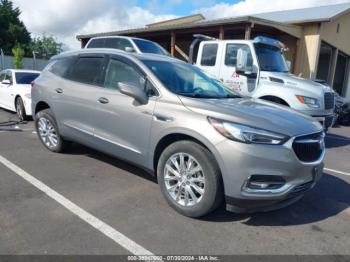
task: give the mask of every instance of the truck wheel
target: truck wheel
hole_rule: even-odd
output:
[[[165,149],[161,155],[158,163],[157,170],[158,181],[162,192],[169,205],[174,208],[177,212],[189,217],[201,217],[216,209],[222,201],[223,197],[223,190],[221,174],[215,159],[211,153],[205,148],[197,143],[190,141],[180,141],[172,144]]]

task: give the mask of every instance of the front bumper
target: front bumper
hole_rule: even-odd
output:
[[[313,187],[321,177],[323,168],[324,147],[320,158],[316,162],[305,163],[299,160],[292,148],[293,137],[288,142],[283,145],[278,145],[244,144],[226,140],[215,146],[221,155],[222,170],[222,175],[224,184],[226,203],[229,210],[237,212],[248,212],[267,211],[288,205],[300,199],[304,193]],[[247,182],[253,175],[274,176],[283,178],[286,184],[276,190],[246,190],[245,186]],[[315,169],[319,170],[315,177]]]

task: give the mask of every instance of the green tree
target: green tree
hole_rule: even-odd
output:
[[[18,43],[12,50],[12,53],[14,57],[14,64],[16,69],[21,69],[23,68],[23,64],[24,51]]]
[[[59,42],[52,36],[46,36],[45,34],[40,37],[38,37],[34,38],[29,46],[29,47],[30,52],[37,52],[39,57],[45,58],[48,59],[54,55],[61,53],[63,44]]]
[[[0,0],[0,48],[2,48],[6,54],[11,54],[11,51],[15,44],[16,43],[20,44],[24,46],[28,45],[31,41],[30,33],[27,30],[23,22],[19,18],[21,12],[18,7],[14,7],[12,1],[6,0]]]

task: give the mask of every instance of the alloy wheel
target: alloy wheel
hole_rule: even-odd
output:
[[[169,158],[166,163],[164,170],[164,180],[166,188],[169,194],[179,205],[187,207],[194,206],[200,202],[205,192],[205,179],[202,167],[196,159],[192,155],[185,153],[176,153]]]
[[[49,119],[41,117],[38,121],[38,129],[40,137],[46,146],[50,148],[55,148],[58,144],[58,136],[54,126],[53,125]]]

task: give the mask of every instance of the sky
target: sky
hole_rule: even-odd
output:
[[[33,36],[39,36],[43,34],[52,35],[65,45],[65,49],[72,49],[79,48],[80,44],[76,39],[76,35],[81,34],[114,31],[125,29],[142,27],[148,24],[164,20],[192,14],[201,13],[208,19],[238,16],[271,11],[292,9],[348,2],[348,0],[238,0],[144,0],[54,0],[12,0],[15,6],[19,7],[21,11],[21,18]]]

